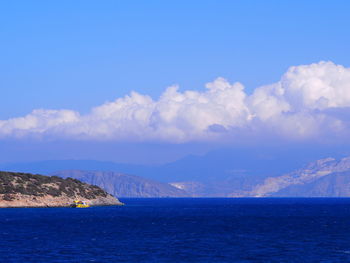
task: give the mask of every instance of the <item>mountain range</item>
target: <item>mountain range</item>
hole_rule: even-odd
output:
[[[187,181],[167,183],[162,183],[136,176],[110,172],[71,170],[53,173],[53,175],[65,178],[70,177],[75,178],[87,183],[97,185],[114,195],[120,197],[224,197],[345,197],[350,196],[350,157],[340,159],[330,158],[321,159],[310,163],[302,168],[280,176],[260,178],[254,180],[245,178],[240,180],[234,179],[229,179],[222,181],[206,183],[195,181]]]
[[[28,172],[42,174],[50,174],[57,171],[66,170],[110,171],[126,174],[130,174],[161,182],[168,183],[186,181],[192,181],[205,183],[223,181],[236,181],[245,178],[264,178],[270,176],[278,176],[300,168],[312,161],[332,156],[335,158],[339,158],[343,156],[350,155],[350,153],[343,150],[339,150],[319,149],[314,147],[302,148],[289,146],[284,148],[282,145],[278,147],[248,147],[223,148],[211,151],[203,155],[190,155],[176,161],[159,165],[145,165],[118,163],[109,161],[85,160],[51,160],[16,163],[0,163],[0,170],[19,172]]]
[[[49,161],[0,165],[1,170],[21,172],[43,173],[49,175],[56,175],[64,178],[71,177],[99,186],[115,196],[120,197],[266,197],[270,196],[277,197],[303,197],[333,197],[350,196],[349,186],[350,182],[350,157],[340,158],[336,156],[332,158],[322,158],[316,161],[309,162],[315,155],[308,153],[293,154],[291,159],[292,150],[288,154],[288,158],[283,152],[278,156],[259,152],[243,151],[225,151],[221,150],[202,156],[190,156],[179,161],[159,166],[148,166],[84,160],[77,160]]]
[[[148,179],[137,176],[118,173],[116,172],[92,171],[73,170],[57,171],[50,175],[66,178],[74,178],[86,183],[99,186],[112,195],[120,197],[189,197],[188,193],[167,183],[163,183]]]

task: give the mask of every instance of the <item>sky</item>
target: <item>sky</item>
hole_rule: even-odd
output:
[[[137,163],[154,163],[171,161],[190,154],[201,154],[223,146],[272,144],[321,144],[348,147],[350,111],[350,22],[348,18],[350,1],[110,1],[15,1],[0,2],[0,88],[1,92],[0,117],[0,162],[74,158],[98,159]]]

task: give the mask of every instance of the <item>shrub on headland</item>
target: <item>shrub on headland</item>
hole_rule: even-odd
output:
[[[36,196],[42,196],[49,195],[55,197],[62,196],[62,195],[70,197],[80,196],[87,199],[93,199],[99,197],[106,197],[108,194],[100,188],[96,186],[83,183],[77,179],[69,178],[65,179],[55,176],[46,176],[35,174],[7,172],[0,172],[0,194],[3,200],[9,201],[13,200],[13,195],[18,194]]]

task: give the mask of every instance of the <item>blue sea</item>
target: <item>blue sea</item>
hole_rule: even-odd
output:
[[[196,198],[192,199],[170,199],[121,199],[127,205],[120,207],[96,207],[83,209],[61,208],[26,208],[0,209],[0,262],[146,262],[301,262],[350,262],[350,199],[328,199],[324,198],[310,199],[269,198],[255,199]]]

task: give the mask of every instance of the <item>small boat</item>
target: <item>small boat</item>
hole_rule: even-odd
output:
[[[71,206],[71,207],[76,208],[86,208],[90,206],[84,201],[76,200]]]

